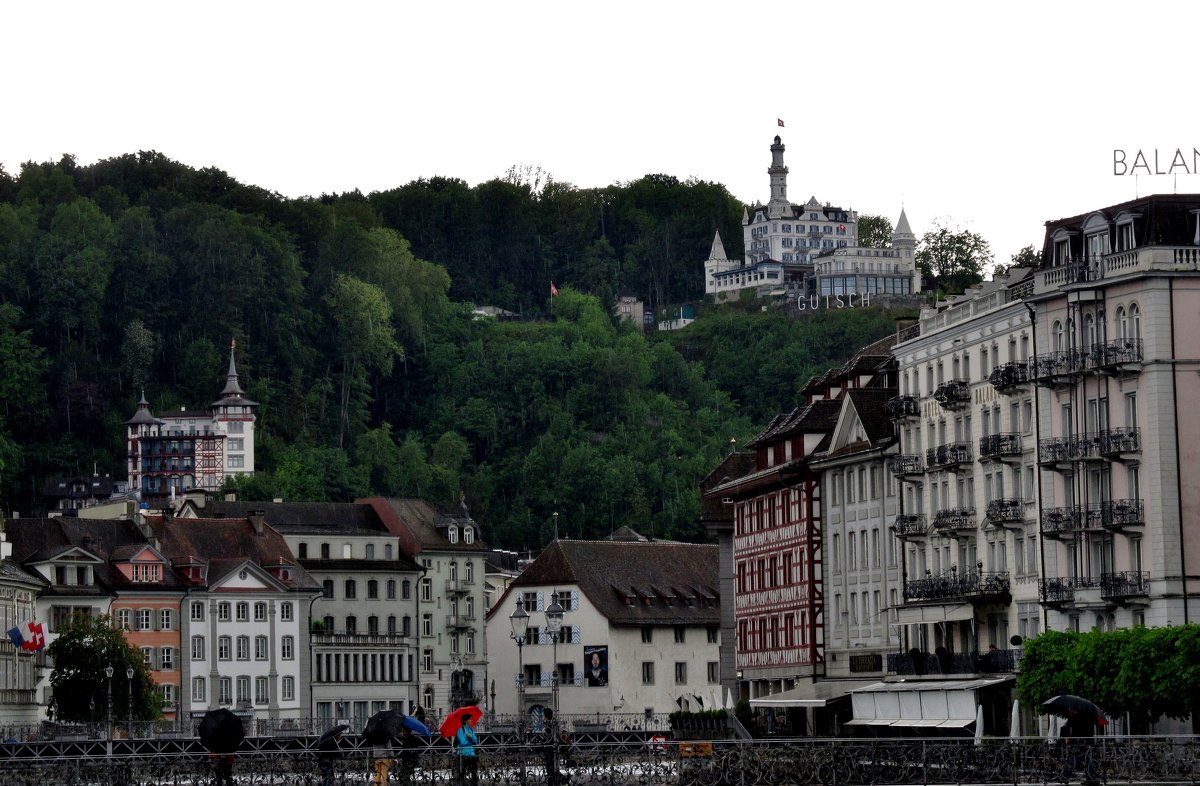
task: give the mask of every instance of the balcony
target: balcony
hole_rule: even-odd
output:
[[[313,632],[311,636],[311,646],[320,646],[352,647],[363,646],[374,646],[397,647],[407,644],[414,644],[413,638],[397,634],[371,633],[358,634],[350,633],[334,634]]]
[[[1002,498],[990,501],[987,506],[986,515],[988,522],[995,526],[1020,526],[1025,520],[1024,501],[1016,498]]]
[[[989,383],[999,392],[1003,394],[1010,394],[1021,391],[1031,380],[1030,368],[1028,363],[1015,361],[1003,364],[993,369],[988,378]]]
[[[1102,456],[1119,460],[1141,453],[1140,440],[1140,429],[1133,427],[1122,427],[1099,432],[1099,451]]]
[[[1144,507],[1141,499],[1122,499],[1118,500],[1112,500],[1101,503],[1101,521],[1104,528],[1111,531],[1120,532],[1133,527],[1140,527],[1144,525]]]
[[[982,603],[1007,602],[1011,599],[1010,590],[1010,578],[1008,572],[992,572],[972,571],[959,576],[957,570],[953,569],[947,573],[906,582],[904,596],[906,601],[961,601],[968,600]]]
[[[936,511],[933,524],[934,528],[939,534],[953,536],[973,534],[977,531],[976,514],[974,508],[952,508]]]
[[[890,420],[898,421],[919,418],[919,404],[916,398],[912,396],[897,396],[888,400],[885,404],[885,412]]]
[[[969,382],[965,380],[950,380],[937,386],[932,397],[945,409],[952,410],[964,408],[970,404],[970,389]]]
[[[920,456],[916,454],[899,454],[888,457],[888,466],[890,471],[895,475],[902,477],[918,476],[923,474],[925,470]]]
[[[1075,506],[1048,508],[1043,508],[1041,518],[1042,532],[1045,537],[1063,540],[1070,540],[1074,539],[1078,531],[1086,529],[1099,529],[1102,524],[1102,508],[1099,504],[1089,506]]]
[[[1109,573],[1102,574],[1100,581],[1100,594],[1102,598],[1118,602],[1131,598],[1147,596],[1149,591],[1149,572],[1124,571],[1123,572]]]
[[[1021,433],[997,433],[982,437],[980,441],[979,458],[981,462],[994,460],[1003,461],[1020,460],[1022,452]]]
[[[446,618],[446,628],[469,628],[473,626],[475,619],[474,614],[449,614]]]
[[[1038,447],[1038,462],[1047,468],[1061,470],[1070,470],[1073,463],[1079,461],[1096,461],[1104,458],[1104,447],[1109,443],[1108,432],[1096,432],[1063,437],[1054,437],[1040,440]],[[1129,442],[1125,436],[1125,442],[1114,446],[1118,447]]]
[[[929,470],[942,469],[953,471],[965,464],[969,465],[973,462],[972,451],[972,443],[968,441],[961,441],[939,446],[935,448],[931,448],[926,451],[926,465]]]
[[[898,675],[922,675],[942,674],[1017,673],[1023,649],[994,649],[979,652],[955,653],[944,650],[932,652],[914,649],[903,653],[887,653],[887,673]]]
[[[1143,358],[1142,343],[1141,339],[1126,338],[1093,345],[1091,351],[1091,365],[1102,373],[1119,375],[1140,373]]]
[[[899,514],[892,525],[893,532],[897,538],[910,540],[926,536],[928,532],[928,526],[924,514]]]
[[[1074,605],[1076,589],[1085,589],[1093,585],[1089,580],[1076,577],[1043,578],[1040,583],[1040,596],[1041,602],[1047,605],[1058,607]]]
[[[1070,384],[1074,381],[1077,376],[1086,369],[1089,357],[1087,353],[1072,349],[1063,351],[1057,351],[1034,356],[1030,373],[1033,381],[1040,385],[1053,387]]]
[[[471,588],[472,582],[467,581],[460,579],[448,579],[445,583],[445,590],[447,594],[455,594],[468,593]]]

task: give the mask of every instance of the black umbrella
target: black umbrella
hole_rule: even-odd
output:
[[[1067,717],[1072,711],[1084,716],[1089,716],[1097,720],[1103,720],[1105,714],[1096,704],[1084,698],[1075,695],[1065,694],[1055,696],[1041,704],[1042,709],[1047,712],[1062,717]]]
[[[316,745],[318,749],[325,750],[336,749],[337,745],[336,738],[350,729],[350,726],[346,724],[340,724],[329,728],[318,738]]]
[[[228,709],[222,708],[206,712],[198,728],[199,737],[204,748],[213,753],[220,753],[224,754],[236,752],[245,736],[244,729],[240,718]]]
[[[387,744],[400,735],[404,724],[404,714],[395,709],[388,709],[376,713],[368,719],[362,731],[362,737],[367,744],[378,745]]]

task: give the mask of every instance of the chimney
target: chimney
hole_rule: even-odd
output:
[[[256,535],[261,535],[264,533],[265,523],[265,515],[264,511],[258,510],[251,510],[248,514],[248,519],[254,528]]]

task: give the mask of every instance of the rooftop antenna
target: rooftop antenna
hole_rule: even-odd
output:
[[[554,540],[556,541],[559,539],[558,528],[559,513],[555,510],[552,514]]]

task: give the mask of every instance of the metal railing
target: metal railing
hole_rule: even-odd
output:
[[[919,416],[919,404],[916,398],[912,396],[903,395],[891,398],[885,404],[885,412],[889,419],[895,420]]]
[[[944,408],[955,409],[967,406],[970,402],[970,383],[966,380],[957,379],[945,382],[937,386],[932,397]]]
[[[939,510],[935,513],[933,524],[934,528],[938,533],[952,535],[967,532],[974,532],[977,528],[975,508],[950,508]]]
[[[972,443],[968,441],[958,441],[927,449],[925,459],[926,466],[931,470],[951,468],[973,462]]]
[[[900,538],[925,536],[928,532],[928,527],[925,514],[899,514],[896,518],[893,524],[893,530],[896,536]]]
[[[1008,597],[1010,593],[1010,579],[1008,571],[1000,572],[966,571],[961,576],[957,570],[953,569],[943,574],[905,582],[904,598],[908,601],[966,600],[999,600]]]
[[[899,454],[888,457],[888,467],[891,472],[896,475],[902,476],[922,474],[925,470],[920,456],[916,454]]]
[[[1002,498],[992,500],[987,504],[986,515],[989,522],[1001,524],[1010,524],[1024,522],[1025,512],[1024,500],[1017,498]]]
[[[1010,393],[1019,389],[1031,380],[1031,374],[1029,364],[1023,361],[1015,361],[1002,364],[992,370],[988,378],[989,383],[1000,393]]]
[[[1022,442],[1020,433],[998,433],[983,436],[979,443],[979,460],[1010,457],[1020,457],[1022,452]]]

